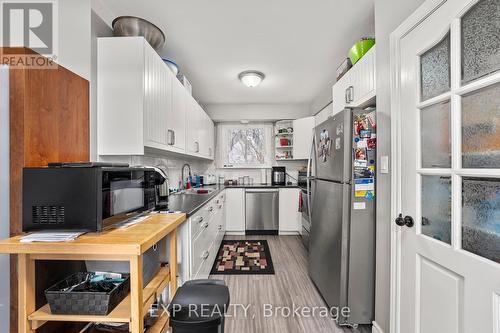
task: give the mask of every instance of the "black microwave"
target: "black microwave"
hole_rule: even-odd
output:
[[[156,200],[156,187],[162,180],[158,173],[152,168],[132,167],[43,167],[39,168],[23,168],[23,210],[22,221],[23,231],[50,230],[77,230],[95,232],[99,232],[130,219],[146,211],[154,209]]]

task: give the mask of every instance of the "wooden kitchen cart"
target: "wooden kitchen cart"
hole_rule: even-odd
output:
[[[18,333],[32,333],[48,321],[97,322],[120,322],[129,323],[130,333],[143,333],[143,317],[160,292],[170,283],[170,295],[174,294],[177,288],[177,227],[186,220],[186,214],[150,214],[147,219],[134,225],[121,229],[114,229],[100,233],[88,233],[71,242],[49,243],[36,242],[32,243],[20,243],[21,235],[0,241],[0,253],[18,254],[19,301],[18,308]],[[115,308],[106,316],[82,315],[55,315],[51,314],[48,304],[38,309],[35,308],[35,260],[89,260],[128,261],[130,265],[130,294]],[[143,266],[143,254],[150,248],[166,236],[170,237],[170,251],[169,266],[161,268],[155,277],[143,288],[142,270]],[[147,333],[163,333],[168,327],[168,317],[165,313]]]

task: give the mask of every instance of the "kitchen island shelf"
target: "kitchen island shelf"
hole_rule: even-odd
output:
[[[150,214],[147,219],[134,225],[122,229],[118,228],[98,233],[91,233],[83,235],[73,241],[61,243],[22,243],[19,235],[0,242],[0,253],[18,254],[19,299],[18,314],[18,333],[31,333],[49,321],[94,322],[120,322],[129,323],[131,333],[143,333],[143,319],[148,310],[155,300],[157,294],[170,284],[170,296],[174,295],[177,288],[177,229],[186,219],[186,214]],[[35,306],[35,260],[103,260],[128,261],[130,265],[130,294],[106,316],[80,315],[59,315],[51,314],[48,304],[37,310]],[[161,268],[154,278],[143,288],[142,274],[143,262],[143,254],[156,243],[168,236],[170,240],[170,266]],[[157,323],[146,331],[152,333],[163,333],[168,326],[168,317],[162,315]]]
[[[130,293],[126,298],[119,303],[108,315],[79,315],[57,314],[52,314],[48,304],[45,305],[38,310],[29,315],[28,318],[32,323],[31,325],[34,330],[39,327],[44,323],[48,321],[60,321],[83,322],[121,322],[126,323],[131,322],[130,310],[131,302]],[[162,267],[159,271],[143,290],[143,313],[147,313],[147,311],[156,298],[155,296],[161,292],[167,286],[170,281],[170,271],[168,267]]]

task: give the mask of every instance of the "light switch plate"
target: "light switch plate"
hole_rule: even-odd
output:
[[[389,172],[389,158],[386,154],[385,156],[381,156],[380,161],[380,172],[383,174],[388,174]]]

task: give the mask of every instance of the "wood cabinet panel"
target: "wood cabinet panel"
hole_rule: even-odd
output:
[[[22,231],[22,168],[28,166],[43,166],[50,162],[88,161],[90,145],[89,138],[89,82],[60,65],[54,69],[13,69],[9,70],[10,136],[10,233],[13,237]],[[17,268],[15,256],[11,256],[11,292],[10,326],[11,332],[15,332],[17,327]],[[13,55],[36,55],[34,51],[24,48],[0,48],[0,54]],[[38,279],[37,284],[37,298],[43,297],[43,291],[52,282],[46,279]],[[65,267],[65,274],[74,269],[81,269],[79,262],[60,262],[57,267]],[[52,269],[52,277],[56,277],[57,270]],[[37,271],[45,266],[37,265]]]

